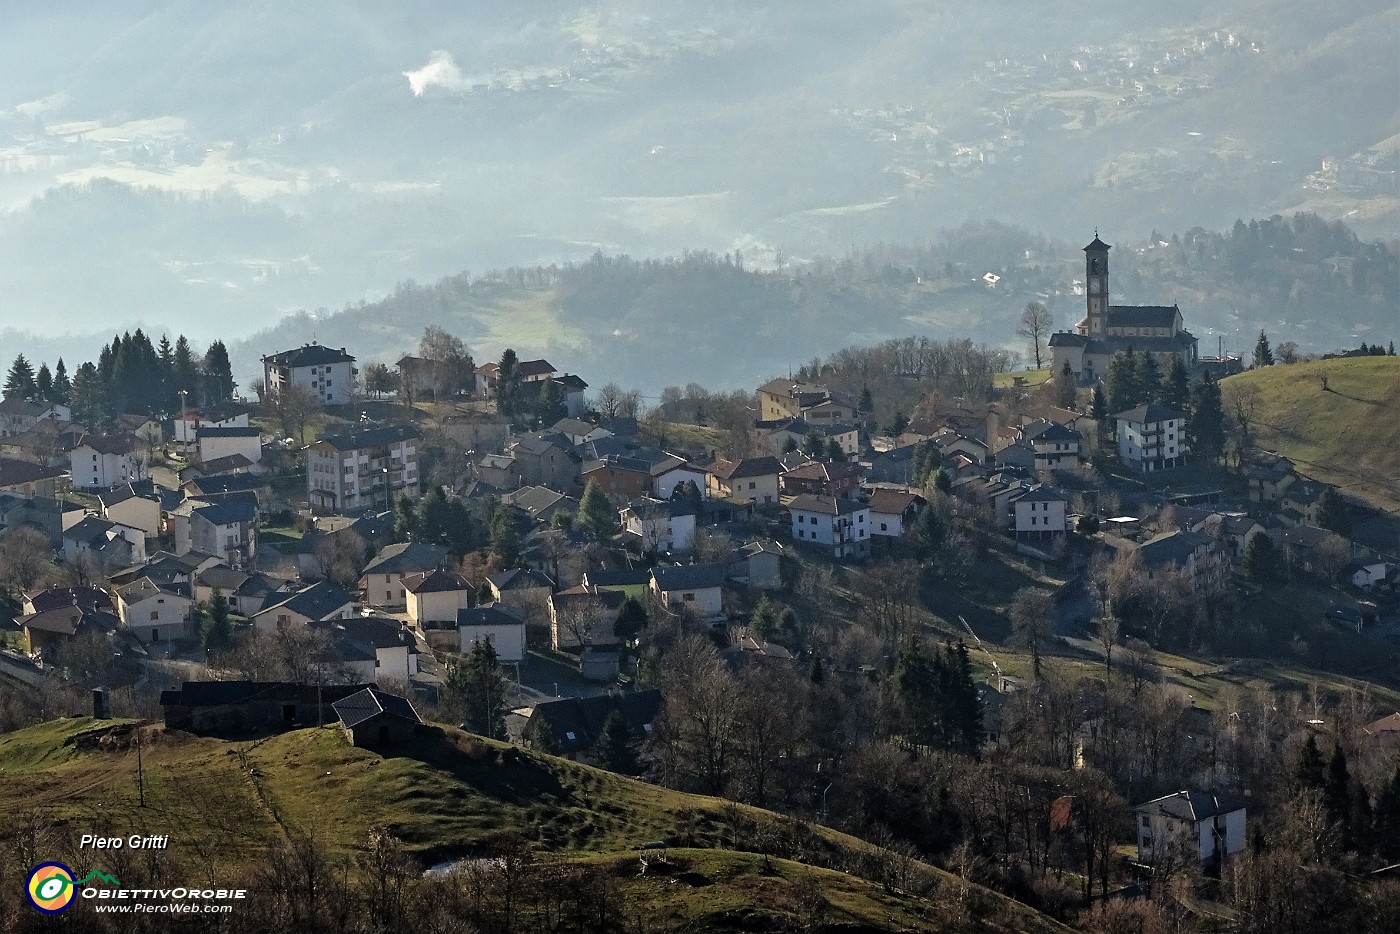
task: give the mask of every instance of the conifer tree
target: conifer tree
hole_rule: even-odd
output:
[[[1055,391],[1056,395],[1056,404],[1061,408],[1073,410],[1075,408],[1077,392],[1077,380],[1068,360],[1066,359],[1056,379]]]
[[[611,536],[616,527],[617,513],[594,480],[589,480],[580,504],[578,520],[580,528],[599,536]]]
[[[215,588],[204,610],[205,625],[202,634],[204,648],[210,652],[218,652],[232,644],[232,631],[228,604],[222,593]]]
[[[47,363],[42,363],[38,372],[35,378],[35,400],[46,401],[50,400],[52,393],[52,375]]]
[[[1344,499],[1335,488],[1329,486],[1323,491],[1318,504],[1318,526],[1344,536],[1348,536],[1351,531],[1351,524],[1350,513]]]
[[[638,739],[619,708],[615,707],[604,722],[595,750],[600,767],[624,775],[635,775],[639,770],[637,753]]]
[[[1309,733],[1302,748],[1295,771],[1295,781],[1300,790],[1324,790],[1327,778],[1327,768],[1321,755],[1313,735]]]
[[[1225,430],[1223,406],[1219,385],[1210,372],[1206,371],[1201,381],[1192,390],[1192,402],[1188,418],[1187,432],[1192,452],[1211,460],[1218,459],[1224,447]]]
[[[51,401],[58,403],[67,403],[71,395],[72,387],[63,358],[61,356],[56,363],[53,377],[52,396]]]
[[[183,390],[185,405],[192,406],[200,404],[199,391],[199,370],[196,358],[185,336],[181,334],[177,339],[174,350],[172,368],[171,392],[178,397]]]
[[[1158,401],[1162,383],[1161,370],[1153,353],[1144,351],[1138,357],[1136,383],[1136,404]]]
[[[496,653],[489,640],[476,640],[466,658],[449,660],[443,685],[443,706],[463,722],[469,731],[495,739],[505,739],[504,725],[506,682],[499,665]]]
[[[751,613],[748,629],[751,636],[761,642],[773,641],[777,633],[778,623],[777,611],[765,596],[761,596]]]
[[[1253,353],[1253,363],[1255,367],[1265,367],[1274,365],[1274,359],[1268,335],[1261,329]]]
[[[73,381],[70,402],[74,420],[93,431],[104,432],[112,420],[107,401],[106,388],[95,365],[89,362],[78,368]]]
[[[1163,374],[1157,399],[1165,406],[1183,414],[1187,412],[1190,400],[1190,389],[1188,373],[1184,363],[1179,355],[1172,355]]]
[[[13,362],[8,372],[3,389],[4,398],[32,399],[36,393],[36,382],[33,367],[21,352]]]
[[[514,521],[508,509],[499,509],[491,526],[491,550],[499,559],[504,568],[514,567],[518,562],[520,557],[520,537]]]
[[[1107,385],[1108,404],[1111,415],[1115,416],[1136,406],[1141,402],[1139,387],[1139,373],[1137,355],[1130,347],[1115,354],[1110,363]]]
[[[206,352],[202,367],[202,373],[205,399],[209,402],[223,402],[232,398],[234,387],[230,360],[223,341],[214,341]]]

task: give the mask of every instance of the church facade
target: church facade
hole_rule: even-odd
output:
[[[1151,353],[1164,369],[1171,357],[1179,357],[1189,370],[1197,364],[1197,338],[1185,329],[1182,314],[1177,306],[1131,306],[1110,304],[1108,254],[1112,246],[1101,241],[1096,233],[1094,240],[1085,248],[1085,276],[1086,314],[1073,331],[1055,332],[1050,339],[1053,373],[1060,374],[1066,362],[1082,384],[1090,384],[1107,376],[1112,358],[1119,352],[1131,349],[1136,353]]]

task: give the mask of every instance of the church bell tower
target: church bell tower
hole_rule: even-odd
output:
[[[1107,332],[1107,313],[1109,305],[1108,266],[1108,253],[1112,246],[1101,241],[1096,230],[1094,240],[1083,249],[1086,255],[1085,282],[1087,305],[1087,332],[1089,337],[1105,337]]]

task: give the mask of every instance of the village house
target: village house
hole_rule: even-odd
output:
[[[427,728],[409,699],[372,687],[367,687],[332,704],[333,709],[349,742],[355,747],[374,748],[409,741]]]
[[[401,496],[418,497],[420,489],[418,462],[418,443],[422,437],[421,430],[411,425],[354,427],[344,432],[321,438],[307,448],[307,476],[309,501],[314,509],[327,512],[354,513],[376,508],[388,511]]]
[[[793,496],[803,494],[850,498],[857,494],[865,471],[863,466],[857,463],[812,461],[784,472],[780,477],[780,488],[783,495]]]
[[[1185,432],[1186,419],[1183,413],[1156,403],[1147,403],[1116,415],[1118,450],[1120,459],[1128,466],[1141,472],[1149,472],[1177,467],[1184,464],[1187,451]]]
[[[176,556],[192,552],[215,556],[232,566],[242,566],[256,557],[257,547],[258,513],[256,495],[252,493],[230,493],[208,499],[187,499],[167,514],[174,540]]]
[[[191,637],[190,622],[195,605],[189,584],[158,583],[147,577],[143,577],[116,590],[116,604],[122,627],[144,642],[158,643]]]
[[[112,633],[120,624],[111,596],[103,589],[92,587],[60,588],[54,587],[27,594],[23,606],[24,613],[13,621],[24,634],[26,652],[32,655],[36,653],[49,660],[75,639],[91,633]]]
[[[141,530],[147,538],[154,538],[162,532],[162,503],[152,481],[146,480],[120,485],[99,493],[100,515],[104,519]]]
[[[1143,568],[1150,581],[1159,570],[1170,568],[1182,569],[1193,582],[1199,583],[1209,574],[1224,570],[1228,565],[1228,560],[1219,542],[1209,536],[1194,532],[1170,531],[1155,536],[1135,547]]]
[[[409,625],[420,631],[430,628],[430,623],[449,624],[456,622],[458,610],[470,607],[474,603],[475,590],[470,581],[457,572],[439,569],[425,573],[411,574],[404,577],[402,582],[406,597],[406,608]]]
[[[268,729],[287,729],[330,722],[336,718],[333,703],[364,689],[365,685],[315,685],[286,682],[228,681],[184,682],[180,689],[161,691],[160,698],[166,729],[213,735],[233,735]]]
[[[865,557],[870,553],[870,505],[839,497],[803,494],[794,498],[788,505],[791,518],[791,536],[800,544],[814,545],[830,553],[834,558]]]
[[[413,399],[422,399],[433,395],[437,387],[438,363],[432,360],[414,355],[404,355],[394,364],[398,377],[398,394]]]
[[[825,444],[835,443],[846,457],[856,457],[860,452],[860,431],[857,425],[842,423],[812,423],[800,418],[784,418],[770,421],[756,420],[755,425],[759,444],[771,454],[778,455],[801,448],[813,432]]]
[[[275,396],[289,386],[295,385],[305,388],[322,405],[343,405],[353,401],[355,377],[359,372],[354,365],[356,358],[346,353],[345,348],[336,349],[313,343],[298,348],[263,357],[264,385],[269,396]]]
[[[723,619],[723,589],[728,569],[721,564],[661,565],[652,569],[650,591],[654,600],[672,611],[684,610],[701,621]]]
[[[406,607],[407,602],[405,579],[411,575],[424,574],[444,566],[447,560],[447,550],[436,545],[410,541],[386,546],[363,568],[359,581],[366,605],[378,608]]]
[[[64,471],[60,468],[19,460],[0,458],[0,492],[7,492],[28,497],[38,496],[51,497],[56,495],[60,481],[64,476]]]
[[[546,573],[533,569],[512,568],[489,575],[485,580],[493,601],[514,611],[528,622],[542,621],[548,609],[548,599],[554,588],[554,583]]]
[[[1265,458],[1249,467],[1245,474],[1251,503],[1270,503],[1280,501],[1288,487],[1298,478],[1292,463],[1286,458],[1274,456]]]
[[[1024,492],[1012,500],[1013,519],[1012,530],[1017,537],[1029,537],[1041,538],[1064,534],[1068,529],[1068,497],[1060,491],[1050,487],[1042,486]]]
[[[614,629],[618,612],[625,598],[621,592],[580,585],[551,594],[548,598],[548,604],[552,649],[557,650],[616,646],[617,640]]]
[[[147,447],[129,433],[103,436],[88,436],[69,453],[70,471],[74,487],[81,490],[100,490],[147,477]]]
[[[0,456],[18,459],[50,467],[69,467],[71,463],[71,452],[89,436],[85,428],[70,422],[49,419],[41,421],[31,429],[20,434],[0,439]]]
[[[252,464],[257,464],[262,458],[262,445],[261,432],[255,427],[205,427],[198,430],[197,437],[198,458],[201,463],[209,463],[234,455],[242,455]]]
[[[717,460],[708,467],[707,479],[710,497],[740,503],[752,503],[762,505],[777,504],[780,498],[780,476],[785,470],[777,457],[767,456],[732,461],[723,459]]]
[[[243,454],[237,453],[206,462],[200,461],[192,462],[179,470],[179,479],[182,485],[198,480],[224,476],[239,476],[251,474],[253,463]]]
[[[1022,438],[1033,450],[1033,469],[1037,471],[1069,469],[1076,468],[1080,463],[1081,437],[1078,431],[1049,421],[1035,421],[1021,427]]]
[[[576,374],[566,374],[554,377],[554,382],[563,392],[565,411],[570,418],[581,418],[587,409],[586,391],[589,384]]]
[[[68,406],[58,403],[30,401],[13,395],[0,399],[0,439],[21,435],[32,430],[42,421],[59,421],[66,422],[71,420],[71,411]]]
[[[355,679],[364,682],[374,682],[381,679],[408,682],[417,672],[417,643],[412,635],[397,618],[350,616],[310,623],[311,629],[325,632],[330,637],[333,647],[347,659],[365,659],[361,661],[346,661]]]
[[[1325,484],[1305,477],[1298,477],[1285,488],[1279,501],[1278,519],[1289,526],[1309,525],[1314,526],[1319,525],[1320,509],[1324,494],[1330,488]]]
[[[882,488],[872,490],[868,503],[870,513],[871,535],[895,539],[902,538],[911,526],[919,510],[926,502],[922,496],[909,490]]]
[[[519,741],[538,750],[585,763],[597,762],[591,750],[602,735],[604,725],[614,711],[618,711],[626,722],[633,736],[643,739],[651,733],[654,721],[661,711],[662,699],[660,690],[654,689],[599,695],[584,698],[574,697],[536,703],[522,720],[519,729]]]
[[[651,572],[649,568],[640,567],[612,570],[589,569],[582,576],[582,584],[590,589],[615,591],[638,600],[645,600],[650,586]]]
[[[580,484],[585,487],[591,482],[614,502],[624,501],[647,494],[652,486],[651,464],[645,459],[624,455],[610,454],[604,457],[585,461],[581,469]]]
[[[1136,839],[1139,862],[1150,865],[1158,864],[1171,857],[1194,859],[1204,866],[1216,865],[1244,849],[1246,842],[1246,808],[1243,802],[1208,792],[1182,790],[1133,807],[1136,827]]]
[[[479,454],[471,462],[472,471],[476,479],[498,490],[505,491],[515,490],[521,486],[521,468],[513,456],[502,454]]]
[[[575,446],[580,445],[604,438],[614,437],[612,432],[596,424],[571,417],[566,417],[559,420],[552,425],[550,430],[562,434]]]
[[[734,549],[730,557],[726,573],[728,582],[764,590],[777,590],[783,586],[783,561],[792,559],[780,543],[767,540],[760,540],[747,543]]]
[[[196,443],[199,431],[206,428],[249,428],[250,407],[241,403],[230,401],[199,409],[186,409],[172,419],[172,434],[175,441],[184,445],[191,445]]]
[[[455,619],[459,641],[458,648],[462,654],[469,654],[477,644],[489,644],[495,652],[499,662],[506,664],[518,664],[524,660],[526,649],[526,621],[519,612],[509,607],[492,603],[470,608],[460,608]]]
[[[703,468],[694,465],[675,455],[667,455],[667,460],[662,463],[654,463],[651,467],[653,495],[660,499],[670,499],[677,495],[676,490],[686,484],[693,485],[702,498],[708,493],[708,472]]]
[[[640,497],[630,502],[620,510],[620,519],[624,535],[643,551],[682,554],[687,554],[693,549],[696,518],[694,507],[684,501],[646,497]]]
[[[508,442],[506,453],[514,458],[519,468],[521,483],[534,486],[542,486],[557,490],[573,490],[579,485],[581,458],[566,437],[557,431],[529,432],[515,437]]]
[[[141,530],[89,514],[63,531],[62,536],[64,562],[72,565],[87,561],[101,573],[146,561],[145,536]]]
[[[787,418],[801,418],[810,423],[832,424],[850,422],[855,418],[855,408],[850,400],[820,385],[801,383],[791,379],[776,378],[759,387],[760,421],[775,421]]]
[[[305,627],[315,622],[348,618],[354,614],[354,599],[350,594],[331,583],[322,581],[303,588],[269,605],[251,617],[252,624],[258,632],[271,634],[290,627]]]
[[[65,504],[48,497],[26,497],[0,491],[0,538],[21,527],[31,527],[44,535],[50,548],[56,551],[63,547],[62,530]],[[81,507],[76,512],[82,512]]]

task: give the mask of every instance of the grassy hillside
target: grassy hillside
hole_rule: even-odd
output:
[[[1307,474],[1336,485],[1387,510],[1400,509],[1400,357],[1365,357],[1312,362],[1250,371],[1224,380],[1221,387],[1227,401],[1235,394],[1252,387],[1258,391],[1257,425],[1259,446],[1288,456]],[[1326,375],[1328,388],[1322,389],[1322,376]]]
[[[360,853],[372,827],[386,825],[425,866],[444,859],[484,854],[504,837],[521,838],[535,850],[606,868],[630,907],[656,919],[664,930],[767,930],[796,918],[813,879],[820,885],[827,930],[947,930],[947,923],[931,901],[891,892],[853,875],[727,849],[753,842],[782,824],[777,815],[750,808],[727,808],[721,800],[682,794],[549,756],[531,754],[448,729],[384,756],[349,746],[336,728],[304,729],[252,742],[231,742],[146,727],[143,757],[146,807],[139,807],[131,722],[70,718],[0,736],[0,813],[17,817],[38,812],[64,830],[44,855],[88,862],[76,849],[76,834],[170,833],[172,856],[193,865],[239,871],[258,864],[267,847],[281,839],[313,833],[337,856]],[[968,896],[988,931],[1055,931],[1064,929],[1021,905],[976,888]],[[803,839],[804,860],[846,866],[874,849],[851,837],[818,827]],[[638,875],[635,849],[651,839],[669,841],[671,866],[661,874]],[[937,890],[965,891],[953,877],[935,872]],[[0,829],[0,840],[18,833],[13,826]]]

